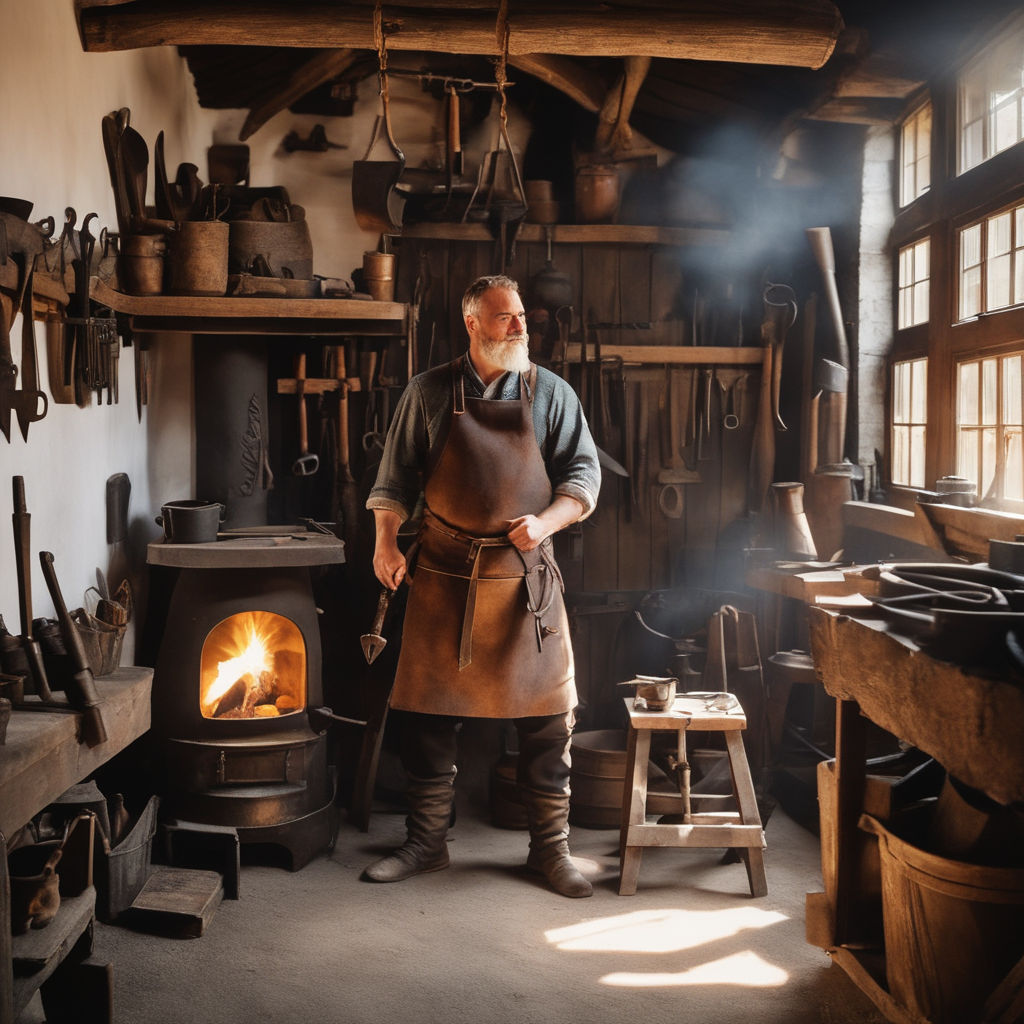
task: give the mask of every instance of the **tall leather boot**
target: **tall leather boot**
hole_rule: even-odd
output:
[[[454,791],[453,786],[454,776],[437,779],[410,778],[407,794],[410,809],[406,819],[407,837],[403,845],[387,856],[368,866],[362,875],[366,880],[377,882],[398,882],[417,874],[440,870],[450,866],[446,838],[451,818]]]
[[[556,893],[571,898],[590,897],[593,891],[591,883],[580,873],[571,860],[568,845],[569,794],[545,792],[519,787],[526,809],[531,839],[527,867],[545,876],[549,885]]]

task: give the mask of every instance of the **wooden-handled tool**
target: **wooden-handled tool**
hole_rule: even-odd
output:
[[[309,451],[308,430],[308,421],[306,405],[306,357],[303,353],[296,356],[295,385],[298,402],[299,454],[292,467],[292,474],[299,476],[307,476],[316,473],[319,468],[319,456]]]
[[[106,741],[107,735],[101,711],[102,702],[96,689],[94,676],[88,661],[82,640],[64,601],[54,567],[54,560],[52,552],[42,551],[39,556],[42,569],[57,615],[65,648],[70,657],[74,672],[65,687],[70,704],[82,714],[82,737],[89,747],[93,747]]]
[[[383,626],[393,592],[385,587],[381,590],[378,600],[376,612],[370,632],[361,636],[360,640],[363,652],[368,664],[372,664],[383,650],[387,643],[386,639],[382,634]]]
[[[18,584],[22,644],[31,673],[37,695],[46,702],[52,697],[39,643],[32,636],[32,606],[30,556],[31,552],[30,533],[30,515],[27,510],[23,476],[14,476],[13,481],[13,512],[12,519],[14,530],[16,568]]]

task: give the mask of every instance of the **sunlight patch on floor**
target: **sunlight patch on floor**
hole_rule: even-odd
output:
[[[788,981],[788,972],[773,964],[768,963],[755,953],[748,950],[680,972],[617,972],[606,975],[600,979],[601,983],[613,987],[649,988],[660,987],[679,987],[699,985],[732,985],[746,988],[759,987],[780,987]]]
[[[695,911],[680,909],[644,910],[601,918],[546,932],[547,941],[561,950],[578,952],[664,953],[681,951],[733,936],[745,930],[762,928],[787,920],[786,914],[749,906],[706,911]]]

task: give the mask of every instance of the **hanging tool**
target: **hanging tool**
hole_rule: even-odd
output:
[[[378,60],[378,76],[381,113],[376,120],[370,143],[363,160],[354,162],[352,168],[352,193],[354,213],[360,229],[378,234],[395,234],[401,230],[401,211],[394,211],[395,188],[405,167],[405,154],[396,142],[392,133],[387,65],[388,61],[381,6],[378,2],[375,6],[373,24]],[[369,158],[382,128],[395,159],[386,161],[371,161]]]
[[[763,301],[766,312],[770,312],[770,342],[772,350],[771,362],[772,368],[772,414],[776,429],[784,432],[787,428],[780,415],[780,398],[783,348],[788,330],[796,320],[798,308],[793,289],[786,285],[768,283],[763,294]]]
[[[295,391],[298,402],[299,455],[292,467],[292,474],[298,476],[306,476],[315,474],[319,468],[319,456],[309,451],[308,430],[308,422],[306,402],[306,356],[304,352],[295,357]]]
[[[22,290],[21,295],[22,335],[21,388],[16,391],[13,397],[16,415],[23,438],[27,443],[29,425],[44,417],[48,408],[48,396],[38,385],[34,324],[33,279],[36,255],[26,252],[21,255],[24,263]]]
[[[661,511],[667,518],[680,518],[683,510],[684,496],[682,484],[702,482],[699,472],[686,467],[680,453],[680,444],[684,441],[680,405],[683,398],[683,391],[679,383],[681,375],[666,364],[666,409],[662,409],[662,432],[665,439],[663,455],[668,465],[658,473],[658,482],[663,485],[659,494],[658,504]]]
[[[370,632],[361,636],[360,641],[364,655],[368,664],[372,664],[383,650],[387,643],[386,639],[382,634],[383,626],[390,604],[393,592],[385,586],[381,590],[378,600],[376,611]]]
[[[23,476],[14,476],[13,481],[13,523],[16,571],[18,584],[21,631],[21,640],[36,692],[41,700],[50,700],[52,696],[40,646],[33,636],[32,623],[31,566],[30,515],[27,510]]]
[[[338,381],[338,453],[337,484],[339,491],[339,505],[344,537],[347,544],[354,540],[359,511],[358,494],[358,486],[351,472],[350,457],[349,414],[349,383],[347,373],[346,346],[337,344],[334,348],[335,364],[335,375]]]
[[[91,748],[106,741],[107,736],[102,713],[102,702],[97,692],[93,673],[89,665],[81,637],[64,601],[54,567],[54,560],[52,552],[42,551],[39,556],[42,569],[56,612],[65,649],[70,657],[74,672],[65,685],[69,703],[82,714],[82,738]]]

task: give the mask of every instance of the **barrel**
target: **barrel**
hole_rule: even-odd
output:
[[[620,828],[622,819],[627,735],[625,730],[594,730],[573,734],[571,749],[572,763],[571,774],[570,823],[582,827],[598,829]],[[655,815],[682,813],[682,802],[678,791],[657,765],[650,761],[648,768],[648,813]]]
[[[986,1018],[985,1002],[1024,954],[1024,868],[983,866],[945,858],[920,848],[886,828],[876,818],[862,814],[859,827],[878,836],[887,978],[890,993],[904,1008],[934,1024],[973,1024]]]

